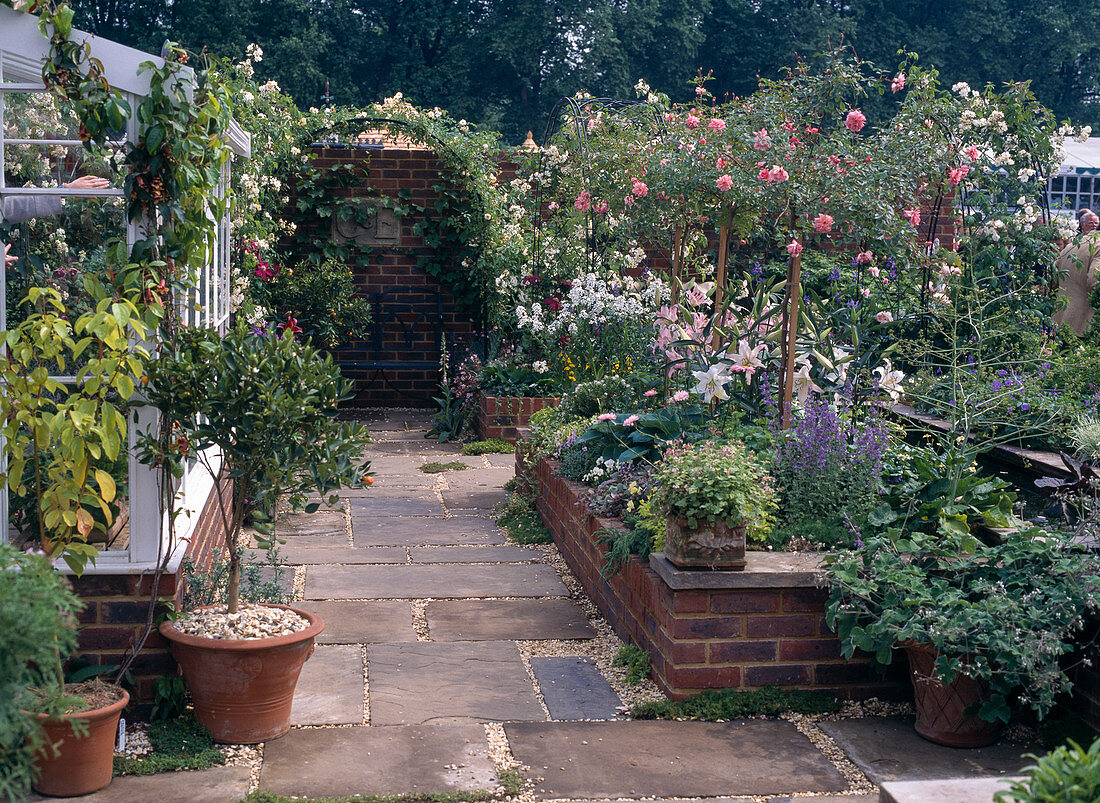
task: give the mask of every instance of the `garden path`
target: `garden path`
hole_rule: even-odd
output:
[[[1021,746],[1001,745],[966,752],[937,747],[921,740],[904,717],[873,717],[830,722],[747,720],[727,723],[634,721],[624,718],[622,705],[659,694],[651,684],[630,688],[610,660],[620,644],[552,547],[509,545],[492,518],[493,508],[505,500],[504,483],[515,474],[512,455],[464,457],[455,445],[426,441],[427,415],[390,411],[368,421],[375,440],[368,450],[375,474],[374,487],[345,493],[340,509],[293,517],[279,527],[298,605],[319,613],[327,625],[296,689],[291,732],[246,755],[251,763],[180,774],[117,778],[104,790],[81,801],[236,802],[251,788],[300,797],[452,792],[499,791],[509,769],[527,779],[519,801],[638,799],[707,803],[777,803],[805,799],[820,803],[868,803],[879,798],[873,784],[899,780],[1005,774],[1021,767]],[[426,463],[456,461],[468,467],[432,474],[420,470]],[[978,800],[950,785],[943,800]],[[923,787],[897,801],[932,800]]]

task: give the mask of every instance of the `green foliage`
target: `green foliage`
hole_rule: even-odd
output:
[[[437,461],[433,461],[420,465],[419,470],[424,473],[433,474],[442,473],[451,470],[465,470],[469,468],[469,465],[461,461],[452,461],[444,463]]]
[[[280,558],[278,546],[265,550],[261,560],[256,552],[250,552],[246,558],[243,545],[239,550],[240,556],[240,570],[239,593],[242,600],[248,603],[267,603],[284,604],[290,601],[283,586],[287,567]],[[227,600],[231,561],[222,556],[215,556],[209,569],[199,569],[190,557],[185,557],[181,569],[186,583],[183,606],[184,611],[190,611],[202,606],[225,605]]]
[[[365,298],[356,296],[357,289],[352,271],[348,266],[334,259],[329,259],[316,266],[304,261],[293,269],[283,268],[268,282],[258,278],[253,284],[253,300],[266,310],[268,318],[281,323],[293,318],[304,334],[318,348],[333,349],[347,345],[349,340],[364,338],[370,321],[371,307]]]
[[[1094,415],[1082,415],[1078,419],[1072,431],[1071,437],[1074,448],[1086,461],[1100,461],[1100,418]]]
[[[498,513],[496,521],[499,526],[505,529],[508,540],[514,543],[524,545],[552,543],[552,535],[545,525],[529,496],[523,493],[513,492]]]
[[[175,719],[185,716],[187,711],[187,703],[186,688],[182,676],[175,674],[157,677],[154,682],[154,700],[150,717],[152,721],[159,721]]]
[[[189,453],[206,462],[206,449],[217,446],[229,477],[234,480],[232,505],[226,506],[216,494],[220,514],[227,531],[230,566],[227,593],[228,610],[236,612],[239,596],[241,526],[248,515],[260,534],[259,547],[272,546],[276,500],[284,501],[291,510],[316,511],[318,503],[305,504],[311,492],[334,503],[340,486],[360,486],[369,473],[369,464],[361,460],[366,434],[360,425],[336,420],[337,406],[351,390],[330,357],[321,358],[316,349],[295,340],[289,330],[279,337],[254,334],[242,325],[224,335],[212,330],[183,329],[171,347],[166,347],[149,368],[149,401],[178,424],[180,437],[169,451],[148,440],[144,444],[147,459],[169,462],[178,475]]]
[[[114,772],[115,776],[132,775],[140,776],[165,772],[204,769],[225,764],[227,758],[215,745],[213,739],[207,730],[190,718],[175,718],[151,723],[146,731],[152,750],[148,755],[133,758],[120,756],[114,756]]]
[[[703,408],[693,405],[671,405],[650,411],[635,413],[621,413],[605,420],[598,420],[577,437],[576,444],[583,446],[603,459],[618,462],[631,462],[637,460],[656,464],[670,444],[683,440],[696,440],[701,437],[705,426]]]
[[[560,415],[564,418],[590,418],[603,413],[620,412],[633,409],[640,399],[629,382],[617,374],[602,378],[579,383],[563,396],[559,406]]]
[[[750,537],[761,541],[774,522],[775,498],[771,478],[760,460],[740,443],[706,442],[698,445],[687,445],[670,449],[657,467],[651,504],[667,515],[686,519],[690,528],[695,528],[704,522],[726,521],[735,524],[743,521],[747,523]]]
[[[68,581],[56,572],[44,556],[22,553],[7,544],[0,544],[0,795],[19,801],[29,793],[33,772],[32,759],[44,743],[40,722],[27,710],[33,707],[27,689],[56,690],[62,689],[61,660],[77,647],[76,617],[85,606],[74,593]]]
[[[636,704],[630,711],[633,719],[685,719],[726,722],[744,718],[764,716],[780,716],[788,712],[807,714],[835,713],[840,710],[841,704],[836,698],[824,692],[786,689],[770,686],[746,691],[731,689],[709,690],[680,701],[668,700]]]
[[[653,548],[653,534],[643,529],[629,527],[622,529],[602,529],[593,534],[597,542],[607,547],[605,554],[605,564],[600,573],[606,578],[613,576],[627,563],[631,556],[636,555],[643,560],[647,560]]]
[[[500,439],[488,439],[486,440],[474,441],[463,444],[461,448],[461,453],[466,456],[477,456],[487,454],[513,454],[515,451],[515,445],[508,441]]]
[[[1086,750],[1073,740],[1043,756],[1027,755],[1035,762],[1024,769],[1025,778],[1021,781],[1011,781],[1009,789],[995,793],[995,803],[1078,803],[1100,799],[1100,738]]]
[[[89,277],[86,287],[97,300],[94,310],[72,321],[57,290],[32,288],[27,300],[37,310],[15,329],[0,333],[9,356],[0,365],[0,430],[8,463],[0,478],[17,497],[31,497],[36,510],[37,540],[52,557],[61,557],[79,575],[97,551],[87,540],[93,532],[105,533],[113,520],[117,486],[109,468],[123,452],[127,437],[126,406],[140,381],[149,352],[137,344],[151,333],[137,305],[118,298]],[[49,377],[51,370],[75,373],[77,382],[70,386]]]
[[[444,382],[440,385],[442,396],[433,398],[439,408],[438,412],[434,414],[431,419],[432,427],[427,436],[438,438],[439,442],[443,442],[459,439],[467,428],[471,425],[474,413],[474,407],[461,398],[457,397],[449,384]]]
[[[1100,563],[1095,556],[1077,551],[1068,539],[1032,528],[1004,534],[992,545],[984,544],[969,533],[932,526],[931,532],[890,527],[879,536],[865,536],[864,544],[854,551],[833,553],[827,560],[830,593],[825,617],[840,639],[845,657],[859,649],[874,655],[879,663],[890,664],[895,646],[909,642],[929,645],[937,651],[935,675],[948,682],[961,673],[987,683],[992,697],[977,712],[987,721],[1008,721],[1009,701],[1014,697],[1043,717],[1071,684],[1059,661],[1074,648],[1074,639],[1086,614],[1097,605],[1089,590],[1100,578]]]
[[[617,650],[612,662],[613,667],[626,669],[625,681],[630,685],[638,685],[649,676],[651,669],[651,659],[649,653],[632,644],[625,644]]]

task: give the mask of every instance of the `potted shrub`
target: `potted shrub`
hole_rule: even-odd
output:
[[[168,446],[147,442],[147,459],[170,461],[179,468],[192,455],[213,470],[208,450],[221,452],[221,473],[231,480],[231,500],[215,494],[225,531],[230,565],[225,606],[200,609],[160,626],[191,692],[197,721],[209,730],[218,742],[258,744],[287,732],[294,687],[324,623],[317,615],[280,605],[241,605],[239,597],[243,525],[250,519],[258,534],[261,549],[273,545],[276,508],[314,512],[320,504],[306,501],[312,492],[334,505],[339,487],[359,485],[368,477],[369,466],[360,458],[368,433],[358,424],[336,421],[337,406],[347,395],[350,387],[331,360],[295,338],[291,325],[280,334],[240,327],[223,336],[209,329],[186,329],[149,368],[149,400],[178,425],[178,435]]]
[[[675,446],[667,450],[654,475],[654,489],[650,504],[668,516],[664,555],[674,565],[681,568],[745,569],[747,531],[766,528],[773,515],[775,504],[771,479],[760,460],[740,442],[723,443],[709,441],[698,444]]]
[[[111,783],[113,755],[119,717],[130,697],[122,688],[99,682],[66,684],[61,663],[76,647],[76,616],[83,606],[66,579],[55,571],[46,555],[23,553],[8,545],[0,544],[0,798],[22,800],[33,786],[43,794],[59,796],[89,795]]]
[[[1001,723],[1009,721],[1012,702],[1031,708],[1042,718],[1071,684],[1059,660],[1074,649],[1073,638],[1082,626],[1085,613],[1096,606],[1092,597],[1100,577],[1097,558],[1079,551],[1064,537],[1033,528],[1001,535],[993,545],[939,528],[934,532],[908,532],[896,526],[879,535],[869,536],[854,551],[827,558],[831,591],[826,613],[828,624],[836,630],[847,658],[858,649],[874,654],[879,663],[890,664],[895,647],[906,650],[914,686],[917,733],[935,743],[957,747],[976,747],[993,742]]]

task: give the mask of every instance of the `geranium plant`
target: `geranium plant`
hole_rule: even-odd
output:
[[[701,443],[675,446],[666,451],[653,476],[654,483],[651,504],[669,516],[686,519],[689,527],[695,528],[706,522],[747,522],[750,537],[761,539],[774,519],[775,497],[772,480],[762,461],[739,442],[720,443],[714,440]]]

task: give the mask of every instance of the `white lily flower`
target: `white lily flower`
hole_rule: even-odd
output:
[[[698,384],[692,388],[692,393],[703,396],[704,401],[708,404],[716,399],[725,400],[729,398],[724,386],[730,380],[730,376],[726,371],[724,365],[717,363],[712,365],[705,371],[693,371],[693,375]]]
[[[806,357],[802,357],[795,361],[798,368],[793,377],[794,382],[793,391],[800,404],[805,404],[810,392],[821,393],[822,389],[816,385],[810,375],[811,366],[809,361]]]
[[[889,359],[885,359],[883,365],[875,369],[873,373],[877,379],[879,389],[885,391],[889,396],[892,402],[898,403],[904,395],[904,391],[902,385],[905,375],[902,371],[893,368]]]
[[[751,349],[747,340],[743,339],[739,341],[737,353],[726,357],[731,363],[732,371],[745,373],[746,384],[751,384],[752,376],[757,369],[764,368],[764,363],[759,357],[760,353],[766,346],[762,343]]]

